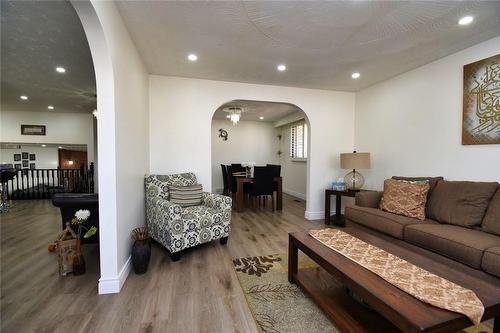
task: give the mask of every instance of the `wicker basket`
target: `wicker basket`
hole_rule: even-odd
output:
[[[58,254],[59,273],[61,276],[65,276],[73,271],[73,260],[75,256],[79,253],[80,247],[80,242],[79,238],[71,228],[69,223],[66,223],[66,227],[59,236],[56,242],[59,256]]]

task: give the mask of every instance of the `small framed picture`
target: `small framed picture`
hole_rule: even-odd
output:
[[[22,163],[22,167],[24,168],[28,168],[29,166],[29,161],[27,160],[23,160]]]
[[[21,154],[14,154],[14,161],[21,161]]]
[[[36,160],[36,154],[29,154],[29,160],[32,161]]]
[[[29,153],[27,152],[22,152],[22,159],[24,160],[28,160],[29,156]]]
[[[30,163],[29,166],[30,169],[36,169],[36,163]]]
[[[21,125],[21,134],[24,135],[46,135],[46,126],[44,125]]]
[[[21,170],[22,169],[22,165],[23,164],[17,163],[14,165],[16,170]]]

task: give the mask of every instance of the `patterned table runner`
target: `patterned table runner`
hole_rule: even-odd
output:
[[[484,312],[484,306],[474,292],[427,271],[377,247],[369,244],[357,238],[342,231],[333,229],[309,230],[310,235],[325,245],[376,274],[388,282],[421,301],[437,307],[456,312],[466,315],[478,327]]]

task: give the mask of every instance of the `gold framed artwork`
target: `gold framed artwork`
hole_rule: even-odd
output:
[[[464,77],[463,88],[463,110],[462,143],[464,145],[493,144],[500,144],[500,54],[464,66],[463,73]]]

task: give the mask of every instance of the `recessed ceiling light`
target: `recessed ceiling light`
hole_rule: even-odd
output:
[[[59,145],[58,149],[62,149],[64,147],[60,146]]]
[[[473,22],[474,18],[471,16],[465,16],[461,18],[458,22],[459,25],[467,25]]]
[[[264,120],[264,117],[262,116],[259,117],[260,120]]]
[[[360,73],[356,72],[352,73],[351,77],[354,79],[358,79],[360,77]]]
[[[54,106],[50,105],[46,107],[50,110],[53,110],[54,108]]]
[[[56,71],[59,73],[65,73],[66,71],[67,70],[63,67],[60,66],[56,67]]]
[[[277,66],[277,70],[280,71],[285,71],[287,67],[285,67],[287,66],[283,64],[280,64]]]
[[[28,97],[25,95],[21,95],[20,98],[22,100],[28,100]]]
[[[197,61],[198,58],[196,54],[189,54],[187,58],[188,58],[189,61]]]
[[[41,147],[46,147],[46,144],[42,144]]]
[[[230,116],[231,115],[226,115],[226,119],[227,117],[229,120]]]

